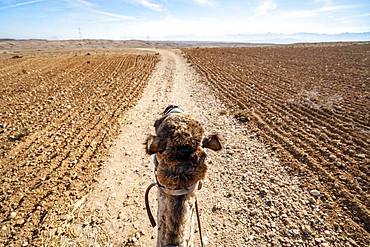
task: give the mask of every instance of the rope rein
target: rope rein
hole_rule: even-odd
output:
[[[152,213],[151,210],[149,202],[149,193],[151,189],[155,186],[156,186],[165,193],[172,196],[176,196],[183,195],[191,193],[196,189],[200,190],[202,188],[202,184],[201,181],[200,181],[196,183],[188,189],[173,190],[167,189],[160,185],[157,180],[157,182],[150,184],[147,188],[145,192],[145,205],[148,217],[153,228],[157,225]],[[195,207],[197,219],[200,238],[201,243],[201,247],[204,247],[203,242],[201,225],[199,212],[197,198],[195,200]]]
[[[197,198],[195,201],[195,206],[197,218],[199,232],[201,244],[201,247],[204,247],[203,244],[202,232],[200,218],[198,207]]]
[[[156,223],[150,208],[149,200],[148,199],[149,193],[151,188],[157,185],[156,183],[151,183],[153,184],[150,184],[146,190],[145,195],[145,205],[148,217],[149,217],[150,222],[153,228],[154,227],[156,226]]]

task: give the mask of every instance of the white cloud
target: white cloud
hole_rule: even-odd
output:
[[[133,20],[136,18],[132,18],[134,17],[119,14],[101,10],[98,7],[98,6],[86,0],[66,0],[69,2],[76,3],[85,6],[87,11],[97,14],[102,15],[108,17],[110,17],[109,21],[116,20],[120,21],[125,20]]]
[[[273,11],[277,9],[277,4],[272,0],[261,0],[259,5],[257,7],[254,15],[252,16],[255,17],[262,16],[267,14],[268,12]]]
[[[357,5],[338,5],[334,6],[326,6],[316,9],[308,10],[304,10],[288,11],[284,12],[279,16],[286,18],[306,18],[313,17],[319,15],[323,13],[330,13],[341,10],[353,8],[357,7]]]
[[[200,17],[196,18],[192,18],[166,17],[148,20],[137,20],[124,25],[125,33],[132,34],[134,38],[144,38],[148,35],[151,39],[204,40],[224,40],[225,37],[231,37],[230,40],[239,38],[238,34],[261,34],[270,32],[277,33],[298,33],[302,32],[315,33],[337,33],[361,31],[368,30],[354,23],[349,23],[338,26],[338,22],[322,22],[322,18],[314,18],[309,21],[303,18],[298,18],[293,21],[289,18],[282,18],[279,13],[272,15],[267,15],[262,18],[251,19],[247,16],[241,17],[241,16],[213,18],[209,17],[205,18]],[[319,8],[318,11],[330,11],[327,8],[323,9]]]
[[[239,38],[238,34],[258,34],[270,32],[277,33],[297,33],[301,32],[322,33],[361,32],[370,30],[366,21],[369,15],[367,8],[360,12],[363,5],[337,5],[325,0],[310,0],[315,2],[314,7],[306,9],[298,4],[296,10],[286,9],[276,0],[259,0],[257,5],[244,4],[235,4],[236,11],[226,11],[234,7],[230,2],[223,4],[227,1],[207,0],[190,0],[186,1],[189,7],[196,9],[216,4],[216,8],[210,7],[203,17],[197,12],[190,18],[185,15],[191,13],[186,9],[185,13],[175,8],[166,9],[169,0],[121,0],[127,5],[135,5],[142,9],[147,8],[163,12],[153,13],[147,16],[134,18],[117,9],[109,9],[109,5],[102,5],[102,1],[84,0],[63,0],[72,8],[65,12],[60,12],[63,18],[59,28],[54,28],[50,33],[60,37],[77,36],[76,27],[81,26],[84,38],[111,38],[115,39],[131,37],[145,39],[149,36],[152,39],[212,40],[222,40],[226,37],[230,37],[230,40]],[[12,0],[0,6],[0,10],[12,6],[16,7],[35,4],[44,0],[21,0],[21,2]],[[0,23],[0,33],[9,32]],[[219,15],[219,8],[225,8],[225,13]],[[176,0],[182,3],[186,0]],[[350,8],[356,8],[354,12]]]
[[[82,4],[88,6],[92,7],[96,7],[96,5],[86,0],[72,0],[74,1]]]
[[[316,2],[318,4],[325,6],[333,6],[334,4],[333,0],[314,0],[314,2]]]
[[[96,9],[91,9],[92,12],[106,16],[111,17],[115,18],[113,19],[122,20],[134,20],[135,18],[130,16],[122,15],[113,13],[100,10]]]
[[[214,0],[192,0],[195,2],[200,5],[205,6],[213,6],[214,4]]]
[[[325,6],[321,8],[317,9],[317,12],[322,12],[320,13],[327,12],[331,12],[339,10],[348,9],[356,7],[356,5],[332,5],[330,6]]]
[[[134,1],[141,5],[150,9],[157,11],[162,11],[163,9],[162,5],[155,3],[150,0],[136,0]]]
[[[346,20],[358,18],[365,17],[370,17],[370,13],[364,13],[362,14],[355,15],[349,16],[347,16],[340,19],[342,20]]]
[[[46,1],[47,0],[34,0],[30,1],[27,1],[13,4],[0,7],[0,10],[7,9],[15,8],[24,6],[29,5],[35,4]]]

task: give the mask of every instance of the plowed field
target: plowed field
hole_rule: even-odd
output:
[[[261,137],[272,149],[278,152],[282,161],[291,171],[300,175],[307,191],[318,188],[321,192],[319,199],[322,203],[322,207],[327,213],[326,221],[330,221],[337,229],[364,246],[370,243],[370,202],[369,198],[370,154],[370,45],[366,45],[302,46],[294,46],[255,48],[208,48],[182,49],[188,60],[196,69],[202,77],[202,82],[211,88],[225,103],[232,114],[246,124],[245,128],[255,129]],[[313,223],[312,228],[316,227]]]
[[[47,54],[34,56],[30,55],[20,58],[0,57],[0,203],[0,221],[1,227],[0,246],[25,246],[29,244],[40,246],[48,229],[53,228],[65,217],[69,206],[86,194],[102,164],[108,148],[119,131],[119,120],[139,99],[151,73],[159,59],[157,55],[120,53],[74,55],[70,54]]]

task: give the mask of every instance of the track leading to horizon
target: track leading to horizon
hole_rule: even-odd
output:
[[[311,56],[310,48],[306,53],[295,47],[286,47],[285,56],[272,48],[254,48],[256,52],[245,57],[243,49],[222,49],[212,57],[212,50],[195,49],[194,57],[202,56],[190,64],[179,50],[140,50],[102,54],[55,54],[27,56],[23,58],[0,60],[0,81],[9,87],[1,90],[1,121],[5,121],[0,130],[2,153],[0,171],[7,176],[1,178],[2,191],[1,204],[1,246],[13,243],[17,245],[68,246],[98,245],[103,246],[154,246],[157,228],[152,229],[146,215],[143,199],[146,186],[154,180],[149,157],[145,155],[143,145],[146,135],[153,131],[153,123],[168,104],[177,104],[204,124],[207,133],[217,132],[223,137],[224,149],[217,153],[209,151],[207,161],[208,175],[198,196],[204,236],[212,246],[362,246],[367,244],[366,234],[338,203],[320,178],[325,179],[292,155],[283,142],[274,142],[274,137],[281,138],[283,131],[277,132],[271,122],[277,120],[288,135],[291,125],[283,125],[285,118],[280,115],[290,113],[289,109],[278,108],[282,103],[280,93],[298,96],[289,101],[293,106],[299,103],[316,107],[323,103],[337,102],[337,96],[328,101],[320,98],[322,93],[302,91],[303,98],[293,93],[295,86],[305,82],[300,76],[303,53],[312,62],[318,54]],[[322,139],[332,131],[327,123],[308,146],[308,152],[322,143]],[[309,120],[308,116],[291,114],[289,118],[297,129],[295,134],[300,135],[299,118]],[[308,122],[304,132],[329,120],[313,121]],[[250,82],[239,74],[246,71],[253,79],[250,85],[241,85]],[[286,72],[277,76],[273,74],[274,64]],[[367,72],[359,67],[348,78]],[[304,144],[305,139],[296,138],[288,144]],[[154,211],[156,206],[155,192],[151,196]],[[354,123],[361,127],[366,116]],[[310,193],[312,188],[320,191],[319,195]],[[295,85],[289,76],[298,76]],[[317,66],[306,66],[312,73]],[[249,102],[248,111],[240,107]],[[323,49],[321,59],[329,51]],[[286,60],[293,60],[293,64],[285,64]],[[360,194],[356,200],[363,202]],[[256,115],[257,111],[268,115]],[[241,56],[246,63],[240,64]],[[278,77],[280,84],[273,83]],[[345,64],[352,64],[350,58]],[[247,61],[253,61],[252,68]]]
[[[236,119],[234,114],[230,114],[230,106],[219,99],[219,94],[212,86],[204,84],[197,73],[178,50],[157,50],[161,58],[138,104],[129,110],[122,122],[121,133],[111,150],[110,156],[98,177],[96,186],[80,203],[76,203],[76,209],[67,218],[69,223],[60,228],[60,234],[53,240],[71,246],[99,245],[104,246],[155,246],[157,228],[151,228],[146,213],[143,198],[146,187],[154,180],[153,169],[149,158],[143,150],[143,143],[147,135],[154,132],[153,124],[167,105],[172,104],[180,105],[185,111],[201,121],[207,133],[218,132],[223,138],[224,149],[218,153],[209,151],[206,162],[208,166],[208,175],[198,196],[203,232],[209,246],[361,246],[363,239],[359,241],[336,227],[337,222],[332,222],[327,212],[323,209],[326,204],[325,198],[326,192],[320,187],[312,187],[321,191],[321,197],[314,197],[300,176],[290,172],[283,165],[285,161],[279,159],[275,150],[271,150],[255,129]],[[155,213],[157,204],[154,190],[151,195],[151,204]],[[196,245],[200,244],[196,233]]]

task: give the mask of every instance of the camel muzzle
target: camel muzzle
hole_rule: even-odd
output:
[[[145,193],[145,205],[148,217],[153,228],[157,225],[153,215],[151,211],[149,200],[149,193],[151,189],[155,186],[160,190],[166,194],[170,196],[181,196],[192,193],[193,192],[202,188],[202,181],[198,181],[194,184],[188,188],[178,189],[171,189],[167,188],[159,183],[157,177],[156,173],[158,164],[158,162],[154,153],[152,156],[152,164],[153,162],[155,168],[154,170],[155,178],[156,182],[149,185],[146,190]],[[198,225],[199,232],[200,236],[201,246],[203,247],[203,241],[202,234],[201,225],[198,206],[197,200],[195,200],[195,206]],[[178,245],[168,245],[165,247],[169,247],[172,246],[176,247]]]

